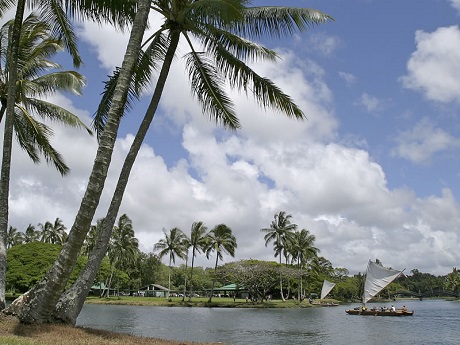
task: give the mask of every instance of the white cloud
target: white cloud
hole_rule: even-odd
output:
[[[449,1],[454,9],[455,9],[460,12],[460,0],[449,0]]]
[[[435,154],[441,151],[460,147],[460,141],[442,129],[435,127],[431,121],[427,118],[423,118],[411,129],[400,133],[396,138],[397,146],[392,152],[393,155],[408,159],[416,163],[422,163],[427,161]]]
[[[408,74],[400,79],[404,87],[422,92],[427,99],[440,102],[457,102],[460,98],[460,71],[458,67],[458,61],[460,61],[460,31],[458,26],[451,26],[438,29],[432,33],[428,33],[423,31],[417,31],[415,37],[417,48],[412,54],[407,64]]]
[[[356,103],[357,104],[364,107],[369,113],[374,113],[379,110],[380,110],[382,106],[382,102],[376,97],[367,93],[363,93],[360,98]]]
[[[309,49],[313,48],[316,52],[317,51],[324,56],[330,56],[334,54],[334,53],[340,45],[340,39],[337,37],[325,34],[326,33],[315,33],[317,32],[309,34],[309,46],[308,44]]]
[[[353,84],[356,80],[356,76],[350,73],[344,72],[339,72],[339,76],[343,79],[344,79],[347,84],[348,85],[349,85]]]

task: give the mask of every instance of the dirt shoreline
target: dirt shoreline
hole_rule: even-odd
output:
[[[199,344],[203,345],[207,345],[224,344],[222,343],[204,343],[177,341],[134,336],[120,333],[106,331],[60,324],[25,325],[20,323],[16,317],[6,315],[0,312],[0,343],[11,345],[114,345],[120,344],[127,345],[195,345]]]

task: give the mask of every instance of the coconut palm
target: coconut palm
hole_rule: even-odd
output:
[[[18,232],[17,228],[10,226],[9,229],[7,236],[7,248],[10,248],[15,245],[20,244],[23,242],[23,234],[20,232]]]
[[[304,269],[308,267],[309,262],[318,255],[319,249],[314,246],[315,236],[308,231],[310,230],[303,229],[300,231],[296,231],[293,235],[289,240],[288,245],[288,249],[292,256],[292,260],[296,263],[298,269],[299,277],[299,286],[298,297],[299,303],[302,299],[303,291],[303,273]]]
[[[285,211],[281,211],[274,215],[274,219],[268,229],[267,227],[259,230],[266,233],[264,237],[266,247],[271,242],[273,242],[274,252],[275,252],[274,256],[279,258],[279,263],[281,266],[282,260],[282,254],[287,258],[289,254],[286,250],[286,245],[292,235],[293,231],[297,228],[298,225],[291,223],[292,214],[288,214],[287,215]],[[283,290],[282,272],[280,270],[280,292],[282,300],[285,301]]]
[[[164,237],[157,242],[154,246],[154,251],[159,251],[159,257],[161,258],[167,255],[169,256],[168,275],[168,299],[171,288],[171,267],[172,263],[175,263],[176,256],[184,260],[186,256],[186,248],[184,248],[184,240],[186,240],[186,235],[179,228],[175,227],[169,230],[169,235],[163,228]]]
[[[47,243],[57,244],[62,245],[64,244],[67,238],[66,228],[62,222],[62,220],[57,217],[54,223],[48,221],[44,224],[40,223],[38,225],[41,230],[41,241]]]
[[[87,233],[89,229],[99,201],[108,171],[122,112],[123,112],[133,71],[137,62],[149,14],[150,0],[140,0],[136,2],[137,10],[132,26],[130,37],[119,75],[118,82],[108,114],[104,132],[100,137],[98,149],[85,193],[66,242],[56,260],[42,280],[27,292],[27,298],[22,297],[13,302],[8,308],[7,312],[15,313],[23,323],[33,323],[50,322],[57,319],[74,324],[80,311],[87,293],[93,282],[91,279],[84,279],[83,287],[78,294],[84,298],[75,298],[75,294],[61,296],[79,255]],[[101,251],[105,256],[111,231],[106,234],[109,238],[99,242]],[[81,275],[85,277],[91,275],[93,271],[82,270]],[[99,258],[90,257],[88,265]],[[61,306],[69,307],[66,312],[63,308],[59,309],[58,300]],[[109,5],[119,1],[106,1]]]
[[[192,251],[191,267],[190,280],[190,284],[189,301],[193,300],[192,299],[193,293],[193,278],[194,260],[197,254],[197,253],[201,253],[205,250],[207,242],[207,238],[206,234],[208,229],[207,228],[202,221],[192,223],[191,230],[190,243]]]
[[[90,229],[85,239],[82,252],[83,254],[84,255],[89,257],[91,252],[93,251],[96,246],[98,238],[99,235],[102,230],[102,226],[104,219],[98,219],[95,225],[91,225]]]
[[[132,222],[126,214],[123,214],[119,219],[117,226],[115,226],[112,234],[112,238],[110,242],[108,253],[109,260],[112,267],[112,272],[117,272],[121,269],[127,269],[135,263],[139,255],[139,246],[137,238],[136,240]],[[109,281],[108,288],[112,285]]]
[[[232,231],[229,227],[224,224],[220,224],[216,226],[208,233],[206,241],[207,241],[206,248],[206,256],[209,260],[211,253],[215,252],[216,258],[214,270],[214,274],[216,274],[219,259],[223,261],[223,255],[224,253],[228,254],[232,257],[234,257],[237,246],[236,238],[233,236]],[[212,301],[213,294],[215,282],[215,278],[214,277],[212,284],[211,292],[207,303],[211,303]]]
[[[150,75],[149,68],[157,67],[157,61],[163,61],[151,101],[122,168],[113,198],[106,217],[103,233],[110,232],[122,200],[132,166],[157,109],[170,67],[175,55],[178,42],[181,37],[185,40],[191,51],[187,56],[187,66],[192,84],[192,91],[202,105],[204,113],[210,114],[210,118],[231,129],[239,128],[239,122],[233,110],[233,105],[223,89],[226,78],[232,87],[245,90],[251,89],[257,101],[264,107],[272,107],[291,117],[303,118],[303,114],[287,95],[281,92],[271,81],[256,74],[245,62],[260,59],[274,60],[277,56],[274,52],[235,34],[235,32],[250,37],[258,38],[266,33],[280,36],[292,34],[296,30],[303,30],[311,24],[318,24],[331,18],[318,11],[307,9],[296,9],[281,7],[243,7],[248,1],[236,0],[225,0],[221,1],[209,0],[182,0],[152,1],[152,9],[165,17],[164,25],[148,40],[149,44],[143,56],[139,58],[137,74],[132,80],[128,99],[136,98],[147,83]],[[93,125],[101,133],[106,134],[106,111],[112,103],[112,94],[118,90],[117,82],[122,69],[118,69],[106,86],[106,90]],[[87,280],[93,279],[99,267],[92,262],[93,268],[88,266]],[[81,284],[89,288],[88,280],[76,282],[71,289],[81,292]],[[198,51],[191,40],[192,35],[204,46],[204,52]],[[99,258],[99,266],[103,257],[103,246],[100,253],[94,256]],[[104,238],[108,240],[109,236],[105,233]]]
[[[25,231],[23,235],[23,243],[31,243],[29,242],[39,241],[40,236],[40,232],[36,230],[34,226],[31,224],[29,224]]]

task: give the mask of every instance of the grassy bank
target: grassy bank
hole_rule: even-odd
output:
[[[305,300],[299,304],[299,302],[295,300],[288,300],[284,302],[281,300],[275,300],[265,301],[261,303],[255,303],[241,299],[236,299],[234,302],[233,298],[221,298],[217,297],[212,299],[212,303],[208,303],[208,298],[201,297],[193,298],[190,303],[186,297],[185,301],[182,301],[182,297],[173,297],[170,302],[166,298],[156,297],[136,297],[125,296],[121,297],[113,297],[107,298],[91,297],[87,298],[86,303],[97,304],[113,304],[128,305],[151,306],[178,307],[208,307],[231,308],[287,308],[310,307],[315,307],[309,304],[308,300]]]
[[[179,345],[190,345],[199,343],[187,342],[182,342],[133,336],[111,332],[86,328],[76,327],[60,324],[28,325],[20,324],[17,318],[5,315],[0,312],[0,344],[5,345],[102,345]],[[206,343],[209,345],[218,343]]]

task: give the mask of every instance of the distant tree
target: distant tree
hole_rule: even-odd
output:
[[[234,257],[237,246],[236,238],[233,236],[232,231],[229,227],[224,224],[219,224],[212,229],[207,235],[206,252],[206,256],[209,260],[211,253],[215,252],[216,258],[214,270],[214,274],[216,273],[218,264],[218,259],[223,260],[223,254],[226,253],[233,257]],[[212,302],[215,281],[214,277],[209,298],[208,303]]]
[[[62,222],[62,220],[57,217],[54,223],[47,221],[46,220],[45,224],[39,223],[38,225],[41,230],[41,241],[47,243],[63,245],[67,238],[66,228]]]
[[[456,269],[458,268],[453,268],[453,271],[447,275],[445,284],[445,288],[451,291],[459,293],[460,291],[460,271]]]
[[[291,237],[293,232],[297,228],[297,224],[292,224],[290,220],[293,216],[282,211],[274,215],[274,219],[271,224],[269,228],[264,228],[260,230],[266,233],[264,237],[266,247],[271,242],[273,242],[274,252],[275,257],[279,257],[279,262],[281,265],[282,259],[282,253],[287,259],[288,253],[286,247],[290,237]],[[281,270],[279,275],[280,285],[280,294],[283,301],[285,300],[283,290],[283,282]]]
[[[89,257],[91,253],[96,246],[98,237],[101,231],[104,219],[98,219],[96,223],[97,224],[91,225],[91,226],[89,231],[85,239],[82,250],[83,254]]]
[[[154,251],[159,251],[159,257],[161,258],[167,255],[169,256],[168,283],[168,299],[171,288],[171,267],[172,263],[175,263],[176,256],[180,258],[185,260],[186,256],[186,250],[184,247],[184,240],[186,237],[184,233],[179,228],[175,227],[175,228],[170,229],[169,234],[163,228],[164,237],[158,242],[154,245]]]
[[[37,231],[33,225],[29,224],[23,235],[23,243],[28,243],[36,241],[39,241],[40,237],[40,231]]]
[[[298,270],[299,278],[298,276],[299,282],[298,298],[300,302],[303,295],[303,275],[304,269],[308,269],[308,266],[317,255],[319,249],[314,246],[315,236],[310,234],[309,230],[303,229],[300,231],[296,231],[293,235],[289,242],[289,251],[291,254],[293,259],[296,263]]]
[[[21,244],[23,241],[23,236],[21,232],[17,232],[19,231],[14,227],[10,226],[7,235],[7,242],[6,244],[7,248],[10,248],[14,246],[14,245]]]
[[[191,232],[190,243],[192,250],[191,268],[190,279],[190,286],[189,301],[193,300],[192,299],[193,293],[193,280],[194,260],[197,253],[200,253],[205,250],[207,242],[207,236],[206,238],[207,228],[202,221],[192,223]]]

